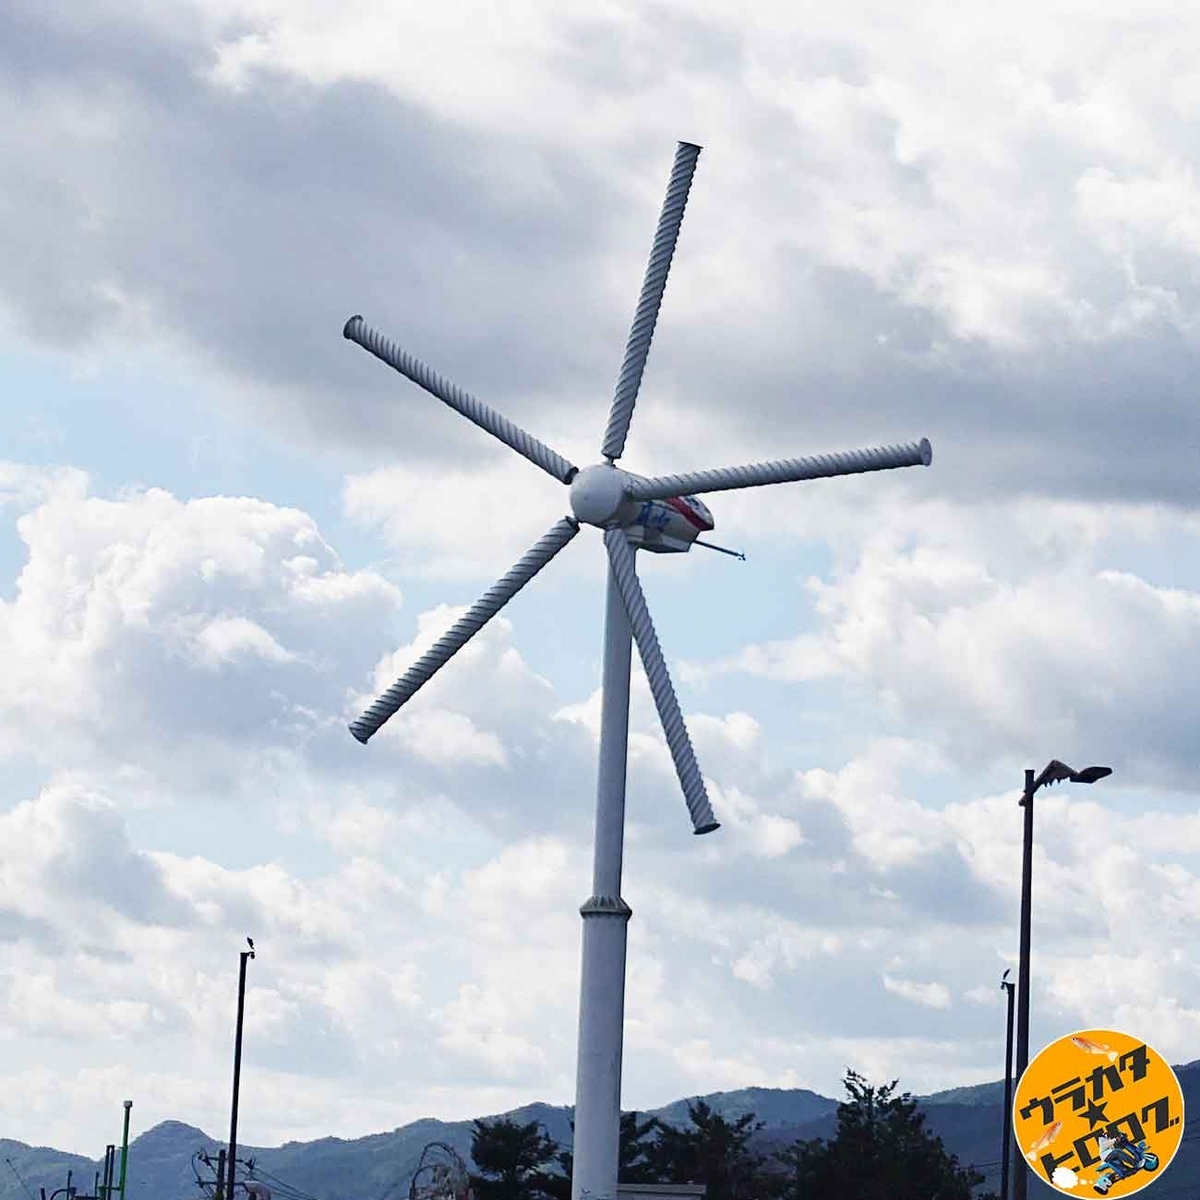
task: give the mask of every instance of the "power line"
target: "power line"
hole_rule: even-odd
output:
[[[254,1173],[262,1176],[276,1186],[272,1190],[277,1191],[288,1200],[318,1200],[318,1198],[289,1183],[278,1178],[260,1166],[255,1165],[252,1169]]]
[[[30,1198],[30,1200],[36,1200],[32,1191],[29,1186],[20,1174],[15,1165],[10,1158],[6,1158],[5,1160]]]

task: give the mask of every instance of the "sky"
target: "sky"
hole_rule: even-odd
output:
[[[595,461],[677,140],[703,146],[623,465],[644,475],[931,438],[932,467],[713,495],[714,540],[747,555],[641,556],[642,581],[722,830],[695,839],[641,670],[634,675],[624,893],[631,908],[623,1105],[632,1109],[738,1086],[805,1087],[836,1097],[847,1066],[919,1094],[1003,1075],[1002,971],[1017,964],[1022,773],[1054,759],[1113,767],[1111,779],[1039,793],[1036,814],[1031,1047],[1084,1027],[1128,1030],[1178,1063],[1200,1058],[1196,921],[1200,906],[1200,586],[1196,372],[1200,319],[1200,13],[1181,3],[749,3],[387,3],[382,0],[8,0],[0,15],[0,686],[0,1135],[99,1157],[132,1099],[133,1134],[173,1118],[225,1136],[239,955],[249,934],[260,952],[249,968],[238,1141],[262,1146],[573,1100],[581,919],[590,884],[605,566],[597,533],[587,529],[364,749],[345,726],[568,509],[563,487],[340,336],[354,313],[581,465]]]

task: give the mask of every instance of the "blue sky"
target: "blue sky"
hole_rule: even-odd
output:
[[[1112,779],[1039,798],[1032,1040],[1106,1026],[1130,1030],[1179,1062],[1200,1056],[1192,914],[1200,882],[1194,718],[1200,633],[1194,373],[1198,324],[1194,15],[1166,2],[1133,18],[1118,9],[810,6],[803,19],[766,5],[496,6],[492,8],[179,0],[159,10],[108,0],[86,28],[71,5],[17,3],[0,15],[0,98],[18,118],[0,159],[0,734],[0,1010],[2,1135],[98,1155],[128,1095],[137,1131],[167,1118],[223,1128],[238,948],[254,936],[241,1123],[247,1144],[380,1131],[422,1116],[464,1117],[573,1096],[580,919],[590,872],[604,562],[596,534],[585,532],[364,750],[344,726],[567,509],[564,490],[340,336],[353,312],[583,465],[594,460],[676,140],[704,144],[624,463],[651,474],[930,437],[932,468],[711,496],[716,541],[748,554],[641,558],[642,581],[723,830],[694,840],[644,680],[634,677],[625,896],[632,906],[624,1104],[641,1108],[724,1087],[797,1085],[836,1095],[846,1066],[925,1092],[999,1077],[1003,1042],[1000,973],[1016,959],[1021,772],[1052,757],[1113,765]]]

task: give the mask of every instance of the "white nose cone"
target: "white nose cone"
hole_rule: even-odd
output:
[[[570,502],[574,515],[580,522],[603,528],[616,517],[625,500],[626,477],[624,472],[609,464],[599,464],[582,469],[571,483],[569,490]]]

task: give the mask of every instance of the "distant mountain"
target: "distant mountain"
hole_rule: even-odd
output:
[[[21,1177],[36,1195],[40,1187],[45,1187],[48,1197],[54,1189],[65,1186],[68,1171],[73,1172],[72,1184],[90,1192],[97,1165],[87,1158],[46,1147],[32,1147],[20,1142],[0,1138],[0,1196],[5,1200],[29,1200],[14,1171],[19,1172]]]
[[[713,1093],[702,1098],[712,1107],[728,1120],[735,1120],[752,1111],[768,1130],[783,1126],[792,1126],[827,1116],[835,1112],[838,1102],[805,1089],[747,1088],[734,1091]],[[680,1099],[652,1114],[670,1125],[685,1125],[688,1121],[688,1099]]]
[[[276,1148],[239,1148],[239,1158],[254,1158],[258,1174],[268,1182],[281,1181],[322,1200],[403,1200],[424,1146],[433,1141],[444,1141],[468,1159],[472,1122],[423,1119],[392,1131],[349,1140],[330,1137],[310,1142],[292,1142]],[[998,1190],[1002,1121],[1002,1082],[953,1089],[918,1098],[930,1126],[964,1165],[977,1164],[987,1177],[986,1186]],[[197,1149],[216,1155],[222,1144],[199,1129],[169,1120],[140,1135],[130,1146],[128,1200],[190,1200],[200,1194],[190,1162]],[[730,1121],[752,1111],[764,1124],[757,1143],[768,1154],[799,1139],[828,1138],[835,1132],[837,1101],[803,1089],[750,1088],[699,1097]],[[67,1170],[74,1172],[73,1184],[89,1193],[101,1163],[47,1148],[0,1140],[0,1200],[30,1200],[3,1159],[10,1159],[35,1194],[44,1187],[48,1196],[66,1184]],[[555,1141],[567,1146],[571,1140],[572,1108],[534,1103],[504,1114],[522,1122],[538,1121]],[[1200,1176],[1200,1141],[1184,1141],[1167,1177],[1176,1185]],[[1186,1112],[1200,1112],[1200,1063],[1175,1068],[1183,1088]],[[688,1099],[681,1099],[660,1109],[642,1113],[676,1125],[686,1124]],[[1035,1180],[1029,1190],[1030,1200],[1048,1200],[1061,1194]]]
[[[923,1104],[956,1104],[977,1106],[994,1104],[999,1105],[1003,1104],[1004,1083],[1002,1080],[991,1083],[955,1088],[920,1097]]]

